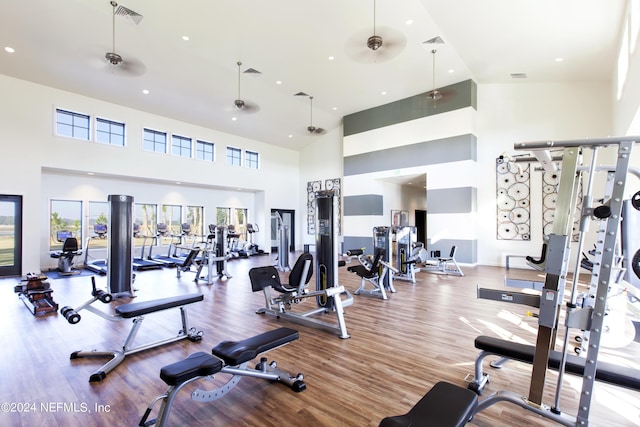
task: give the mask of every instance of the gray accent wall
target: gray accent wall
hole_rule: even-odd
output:
[[[344,236],[343,244],[343,248],[344,252],[350,249],[356,249],[365,248],[364,251],[367,254],[373,254],[373,239],[372,235],[368,237],[350,236]]]
[[[467,213],[476,212],[477,202],[477,189],[473,187],[462,187],[460,188],[454,188],[427,190],[427,210],[429,214],[438,214]]]
[[[471,79],[445,87],[437,88],[443,95],[442,99],[438,100],[435,109],[433,101],[427,98],[427,92],[380,106],[354,113],[344,117],[343,134],[346,136],[420,118],[455,110],[471,106],[477,110],[477,85]]]
[[[345,216],[372,215],[377,215],[375,216],[383,215],[383,196],[381,195],[370,194],[368,195],[345,196],[343,200],[343,212]]]
[[[431,256],[431,253],[439,250],[442,257],[448,257],[453,246],[456,245],[456,251],[455,258],[458,263],[475,263],[477,259],[477,240],[443,239],[433,243],[427,238],[428,242],[426,243],[428,255]]]
[[[344,176],[413,167],[467,160],[477,161],[477,138],[472,134],[466,134],[412,144],[345,157],[343,161],[344,167]]]

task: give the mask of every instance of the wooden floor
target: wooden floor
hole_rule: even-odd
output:
[[[250,267],[273,264],[271,255],[229,261],[228,268],[233,278],[210,285],[195,283],[193,272],[176,279],[175,270],[147,271],[136,274],[137,301],[195,292],[204,293],[204,302],[189,305],[189,323],[205,332],[201,343],[183,341],[131,355],[100,383],[89,383],[89,375],[104,362],[94,359],[68,359],[71,351],[121,348],[132,323],[110,322],[84,310],[80,324],[70,325],[59,313],[33,317],[13,291],[18,279],[0,279],[0,319],[3,329],[0,338],[0,426],[136,426],[150,401],[167,389],[158,375],[161,367],[179,360],[196,351],[208,351],[221,340],[238,340],[285,325],[298,330],[301,338],[266,355],[285,371],[304,374],[307,390],[296,394],[284,385],[246,377],[225,398],[205,404],[190,400],[192,388],[213,388],[211,380],[204,378],[183,390],[176,401],[170,419],[172,426],[376,426],[384,416],[403,414],[439,380],[465,386],[464,377],[472,371],[477,352],[473,344],[475,336],[483,334],[534,344],[537,320],[526,315],[527,307],[476,299],[476,286],[501,287],[505,273],[532,275],[536,272],[492,267],[464,267],[465,278],[419,272],[417,284],[396,280],[396,292],[387,301],[356,295],[354,304],[344,310],[351,339],[255,313],[263,304],[262,293],[252,293],[248,276]],[[592,400],[590,424],[602,426],[631,426],[640,424],[640,393],[598,383]],[[469,426],[548,426],[551,422],[510,404],[500,403],[475,416]],[[500,370],[490,369],[491,380],[483,396],[504,389],[527,395],[531,368],[526,364],[511,362]],[[90,278],[86,276],[49,281],[59,306],[76,306],[90,298]],[[136,343],[176,334],[180,325],[178,309],[146,316]],[[630,338],[602,350],[603,357],[638,368],[639,345]],[[575,415],[581,379],[566,375],[560,409]],[[360,285],[356,276],[340,268],[340,283],[352,291]],[[546,403],[551,404],[557,375],[549,372]],[[106,277],[97,277],[98,286],[106,288]],[[97,308],[111,310],[116,303],[108,305],[97,304]],[[316,301],[307,301],[309,310]]]

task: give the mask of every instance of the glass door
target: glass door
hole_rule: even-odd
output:
[[[0,195],[0,276],[17,276],[21,275],[22,265],[22,196],[4,195]]]

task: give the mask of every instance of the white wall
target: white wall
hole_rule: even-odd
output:
[[[579,139],[589,137],[605,137],[611,135],[612,127],[610,88],[609,83],[593,84],[576,83],[572,84],[526,84],[478,85],[478,220],[479,246],[478,263],[486,265],[504,265],[504,255],[509,254],[539,255],[542,244],[542,219],[541,175],[538,171],[531,174],[531,241],[496,240],[496,190],[495,159],[503,152],[514,154],[514,144],[520,142],[548,140]]]
[[[297,209],[300,205],[299,152],[232,135],[67,92],[0,75],[0,91],[3,95],[3,101],[0,105],[0,133],[3,157],[3,167],[0,171],[0,194],[23,194],[24,223],[23,252],[23,272],[39,271],[48,255],[48,246],[43,244],[43,237],[48,235],[48,200],[70,194],[81,200],[89,200],[114,192],[134,195],[146,203],[160,203],[173,198],[168,188],[178,181],[182,183],[179,191],[181,196],[197,205],[213,206],[217,203],[231,203],[231,194],[236,193],[237,199],[249,205],[247,197],[251,197],[253,205],[249,207],[249,221],[257,223],[262,231],[256,238],[261,248],[268,250],[269,211],[271,207]],[[127,129],[126,148],[55,136],[53,122],[55,107],[125,122]],[[216,144],[216,162],[206,162],[143,151],[142,132],[145,127],[209,141]],[[260,170],[228,166],[224,155],[227,145],[258,152],[260,156]],[[90,178],[86,172],[93,172],[97,178]],[[246,196],[245,191],[256,193],[251,196]]]
[[[299,206],[296,211],[296,224],[299,247],[296,249],[301,249],[303,244],[315,244],[315,235],[307,234],[307,190],[306,186],[307,182],[320,180],[324,183],[326,179],[341,178],[342,183],[343,170],[342,165],[342,135],[343,129],[340,127],[321,136],[300,152],[300,160],[299,165],[300,179],[298,188],[296,193],[300,201]]]

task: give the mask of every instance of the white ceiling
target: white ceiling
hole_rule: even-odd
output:
[[[115,50],[129,65],[141,64],[132,75],[108,65],[103,54],[112,50],[112,7],[108,0],[4,0],[0,22],[0,47],[13,46],[15,53],[0,52],[0,73],[276,145],[299,150],[318,137],[305,131],[311,120],[309,98],[292,96],[300,91],[313,96],[313,125],[330,131],[337,128],[345,115],[432,90],[432,48],[437,48],[435,84],[439,87],[472,78],[479,84],[496,83],[528,84],[541,82],[610,81],[613,73],[625,1],[581,0],[376,0],[376,34],[383,38],[383,46],[375,53],[366,47],[366,39],[373,34],[374,0],[275,0],[199,0],[177,1],[122,0],[121,5],[144,16],[138,25],[125,16],[116,16]],[[258,76],[241,74],[241,98],[260,107],[251,112],[236,111],[232,105],[238,94],[238,61],[261,72]],[[445,44],[429,45],[422,43],[439,35]],[[527,73],[528,79],[511,79],[510,73]]]

